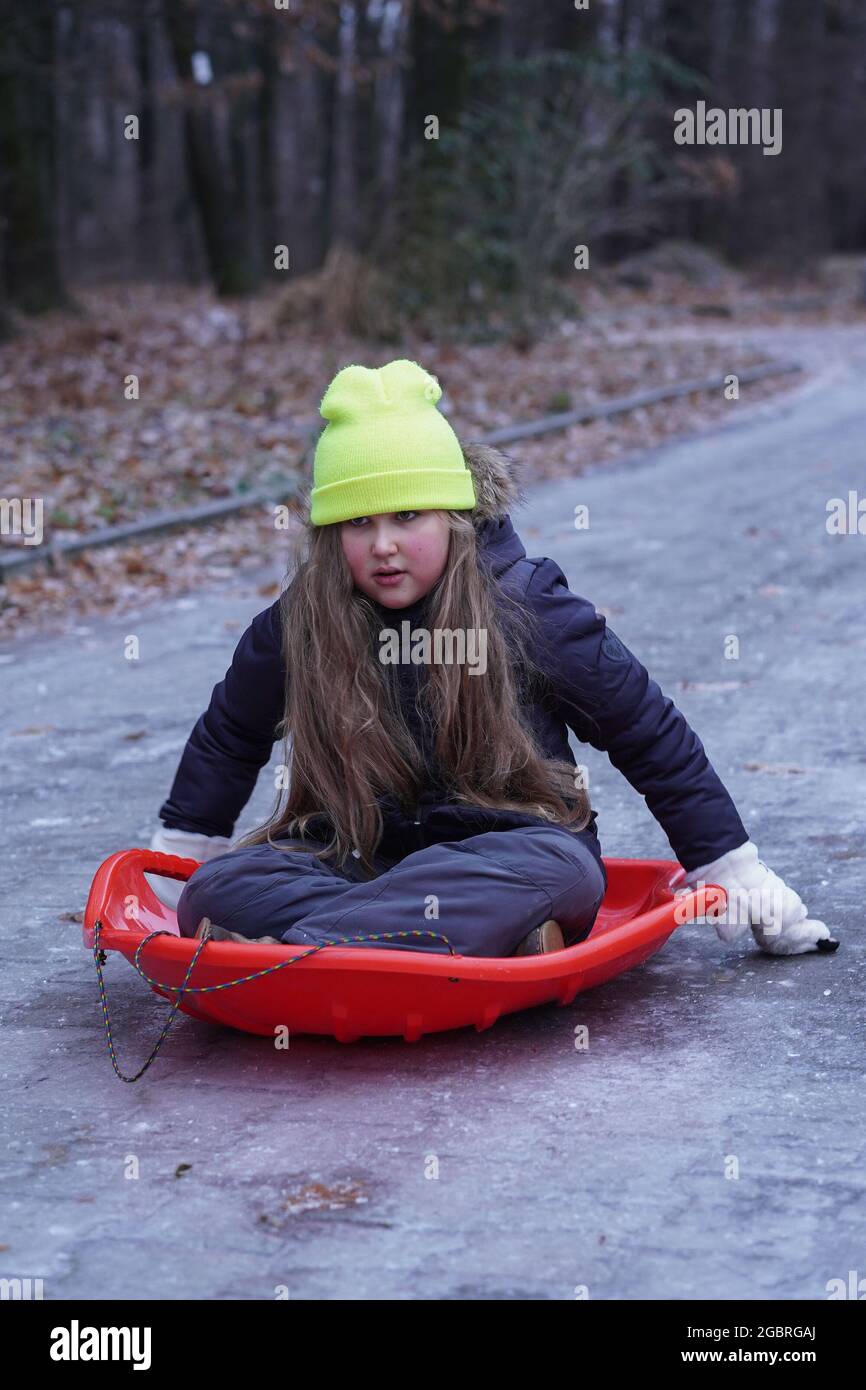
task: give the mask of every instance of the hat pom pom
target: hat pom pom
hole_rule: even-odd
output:
[[[341,370],[332,380],[321,402],[320,413],[328,421],[346,421],[380,403],[381,398],[375,371],[360,365],[350,365]]]
[[[321,402],[320,413],[326,420],[335,422],[357,420],[385,408],[427,403],[435,405],[441,397],[442,390],[437,379],[418,364],[407,359],[397,359],[376,370],[355,364],[343,368],[332,380]]]

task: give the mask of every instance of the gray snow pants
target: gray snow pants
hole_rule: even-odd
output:
[[[331,867],[309,850],[286,852],[267,844],[232,850],[202,865],[186,883],[176,910],[181,935],[192,937],[201,918],[251,939],[270,935],[288,944],[319,944],[355,938],[350,945],[449,953],[444,936],[458,954],[502,958],[511,954],[526,934],[550,917],[560,922],[568,945],[589,936],[607,886],[599,849],[590,847],[588,839],[556,826],[528,826],[488,832],[416,850],[370,879]],[[425,932],[439,935],[369,939],[386,932]]]

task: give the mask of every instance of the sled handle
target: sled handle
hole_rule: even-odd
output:
[[[142,872],[154,873],[164,877],[186,880],[200,867],[200,862],[194,859],[172,855],[167,855],[157,851],[135,851],[138,857],[137,863]]]
[[[129,849],[114,854],[101,864],[93,880],[85,909],[83,931],[85,945],[92,945],[92,925],[98,919],[103,922],[109,912],[115,874],[127,866],[179,880],[187,880],[200,865],[196,860],[161,854],[155,851],[139,849]]]

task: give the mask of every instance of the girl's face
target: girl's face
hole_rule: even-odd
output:
[[[430,590],[444,571],[448,553],[450,531],[445,511],[432,509],[417,511],[406,510],[356,518],[340,523],[342,547],[356,587],[386,608],[399,609],[411,605]]]

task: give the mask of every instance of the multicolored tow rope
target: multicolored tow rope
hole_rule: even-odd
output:
[[[182,998],[187,994],[208,993],[230,988],[278,971],[290,965],[296,964],[328,946],[340,946],[359,941],[382,940],[398,937],[435,937],[446,945],[451,955],[457,954],[445,936],[432,931],[415,929],[328,940],[310,947],[301,954],[237,979],[210,986],[192,987],[188,982],[200,954],[211,934],[211,923],[207,926],[190,961],[182,985],[176,986],[162,983],[149,977],[139,965],[139,954],[153,937],[163,934],[176,935],[163,929],[148,933],[137,946],[132,963],[139,974],[151,987],[177,993],[177,998],[172,1005],[168,1018],[156,1043],[144,1064],[133,1076],[125,1075],[119,1067],[112,1037],[102,966],[107,961],[107,952],[99,947],[100,919],[94,922],[94,938],[93,951],[98,979],[102,1012],[108,1047],[114,1071],[120,1080],[130,1083],[138,1080],[153,1062],[173,1022]],[[250,944],[255,944],[255,938],[250,938]]]

